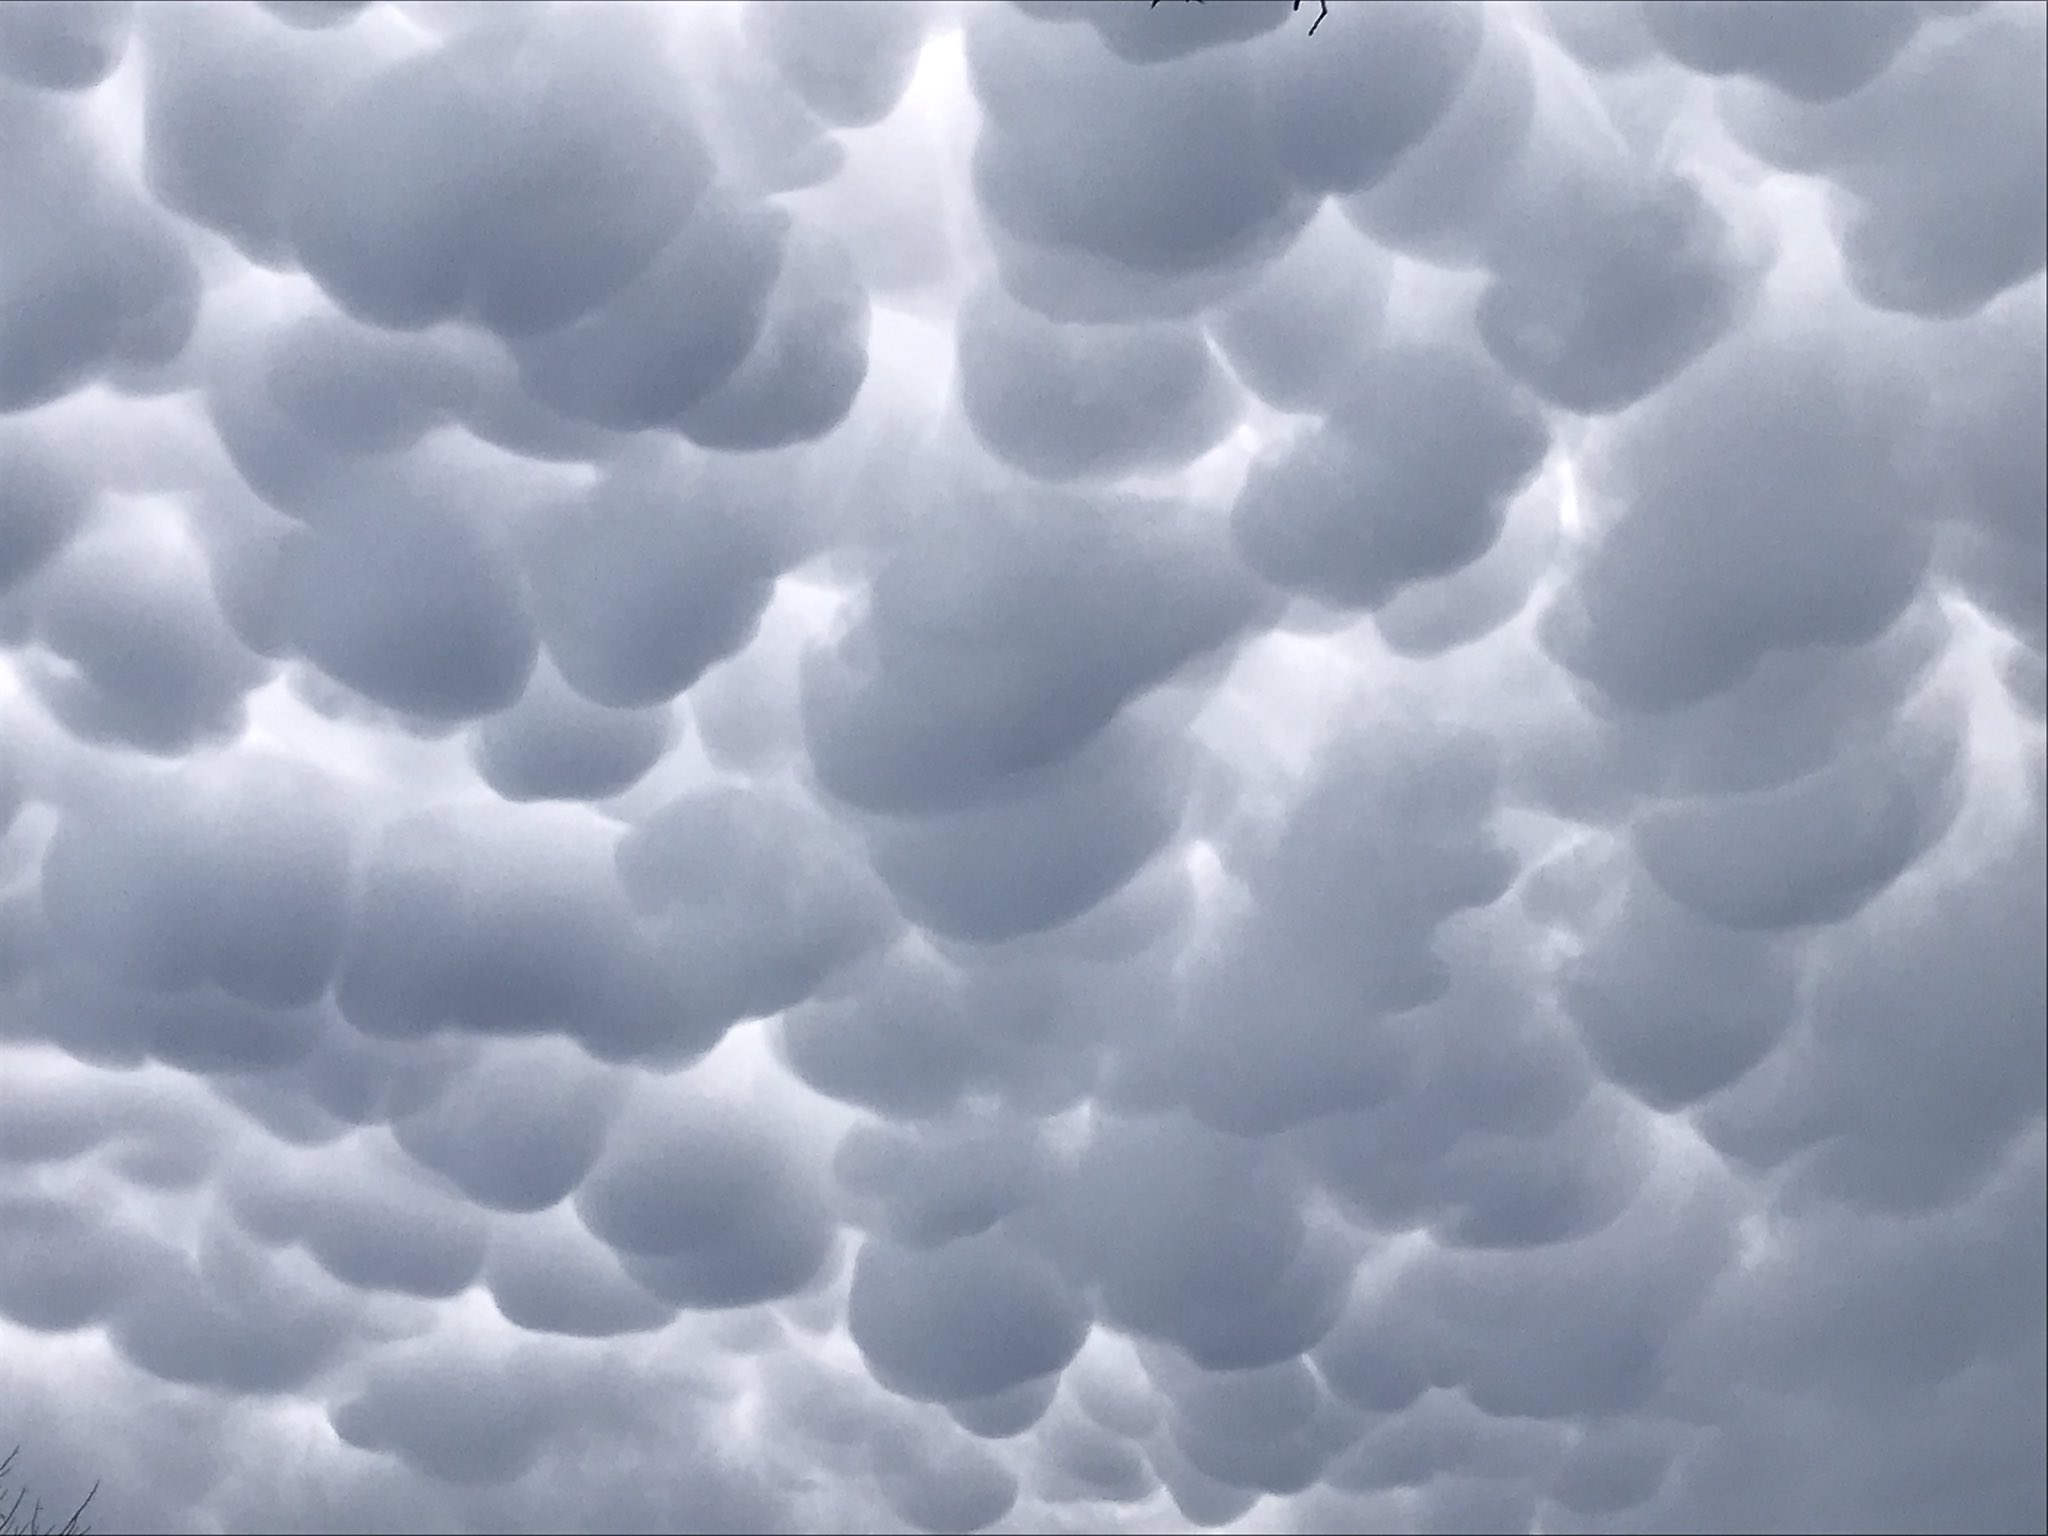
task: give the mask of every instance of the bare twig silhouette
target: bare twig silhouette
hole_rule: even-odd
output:
[[[1328,0],[1318,0],[1319,10],[1309,29],[1309,35],[1313,36],[1329,13]],[[1292,10],[1296,13],[1300,11],[1303,0],[1292,0]],[[1150,0],[1150,8],[1156,8],[1161,0]],[[1205,3],[1205,0],[1195,0],[1195,3]]]
[[[17,1446],[0,1459],[0,1536],[87,1536],[91,1528],[81,1523],[85,1512],[98,1490],[97,1482],[62,1526],[50,1526],[42,1523],[42,1506],[39,1500],[33,1503],[24,1517],[21,1508],[27,1490],[16,1488],[10,1501],[7,1495],[7,1477],[20,1450]]]

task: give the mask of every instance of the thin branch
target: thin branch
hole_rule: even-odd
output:
[[[32,1504],[25,1520],[20,1517],[21,1506],[26,1496],[26,1488],[16,1488],[12,1501],[5,1504],[4,1512],[0,1512],[0,1536],[89,1536],[90,1528],[81,1522],[100,1485],[96,1482],[62,1527],[47,1527],[42,1524],[42,1505],[39,1499]],[[4,1480],[13,1466],[19,1451],[18,1446],[0,1458],[0,1480]],[[4,1481],[0,1481],[0,1502],[5,1500]]]
[[[1319,8],[1318,14],[1309,29],[1309,35],[1313,36],[1329,13],[1329,0],[1318,0]],[[1303,0],[1292,0],[1292,11],[1298,14]],[[1150,8],[1156,8],[1161,0],[1150,0]],[[1195,3],[1206,3],[1206,0],[1195,0]]]

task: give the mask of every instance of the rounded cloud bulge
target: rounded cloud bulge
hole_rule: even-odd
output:
[[[795,1531],[2041,1531],[2043,1480],[2044,546],[2043,9],[2037,4],[1686,0],[720,0],[12,0],[0,5],[0,1234],[0,1409],[32,1502],[83,1495],[103,1529]]]

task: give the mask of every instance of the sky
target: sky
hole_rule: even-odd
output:
[[[100,1531],[2039,1532],[2045,1525],[2044,508],[2044,6],[2039,3],[1333,3],[1023,0],[628,3],[7,0],[0,8],[0,1446],[49,1507],[92,1487]]]

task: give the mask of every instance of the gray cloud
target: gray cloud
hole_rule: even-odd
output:
[[[46,1498],[100,1481],[105,1529],[2037,1531],[2044,1526],[2044,546],[2043,13],[2027,4],[1331,4],[794,4],[17,0],[0,8],[0,1225],[0,1425]]]
[[[1769,650],[1868,641],[1890,625],[1917,588],[1927,559],[1926,487],[1910,450],[1927,412],[1926,387],[1881,355],[1859,365],[1831,349],[1878,344],[1843,325],[1825,340],[1762,324],[1716,353],[1615,429],[1608,450],[1587,462],[1582,482],[1606,524],[1567,598],[1556,608],[1547,639],[1564,662],[1627,707],[1651,711],[1694,702],[1734,684]],[[1854,403],[1837,382],[1845,368],[1857,379]],[[1723,451],[1735,439],[1746,445],[1740,455]]]
[[[1254,468],[1232,516],[1233,532],[1245,561],[1270,579],[1332,604],[1375,607],[1412,581],[1450,575],[1484,555],[1500,534],[1507,503],[1537,471],[1547,444],[1540,417],[1493,373],[1456,349],[1385,349],[1344,383],[1324,430]]]
[[[507,336],[547,331],[577,318],[629,283],[679,229],[710,179],[711,162],[686,108],[655,67],[655,42],[621,10],[605,10],[584,27],[552,29],[544,39],[516,26],[479,29],[437,50],[382,68],[315,115],[294,147],[286,216],[293,247],[308,271],[344,310],[364,320],[408,330],[460,312]],[[639,167],[597,177],[578,174],[579,164],[614,143],[634,145]],[[554,49],[546,69],[520,68],[543,45]]]
[[[764,1131],[737,1122],[725,1108],[709,1103],[662,1104],[645,1093],[631,1102],[575,1199],[578,1216],[591,1233],[619,1253],[628,1273],[655,1294],[682,1306],[736,1307],[798,1291],[817,1277],[829,1253],[833,1232],[816,1178],[796,1165]]]
[[[86,0],[85,5],[61,5],[52,0],[33,0],[9,9],[0,21],[0,68],[21,83],[56,90],[81,90],[98,85],[121,61],[135,8],[131,0]]]
[[[1858,296],[1879,309],[1938,316],[1966,313],[2043,270],[2040,170],[2048,156],[2048,113],[2032,83],[2045,48],[2040,29],[2026,9],[2000,6],[1975,14],[1930,17],[1895,65],[1838,103],[1814,107],[1776,93],[1736,95],[1722,110],[1741,141],[1774,165],[1828,177],[1839,190],[1847,216],[1839,244],[1848,274]],[[1806,62],[1827,68],[1826,53],[1853,60],[1906,19],[1869,7],[1856,21],[1815,27],[1801,5],[1782,7],[1796,27],[1842,34],[1815,47]],[[1899,112],[1918,113],[1919,130],[1902,138],[1877,127]]]
[[[191,333],[201,297],[199,268],[165,214],[125,183],[75,100],[0,78],[0,135],[21,149],[9,154],[0,177],[0,204],[11,232],[0,260],[0,410],[17,411],[44,404],[103,379],[168,362],[180,353]],[[30,38],[6,50],[34,75],[64,72],[65,46],[38,65],[33,11],[22,26]]]
[[[908,1396],[941,1399],[987,1397],[1061,1369],[1082,1346],[1086,1325],[1080,1304],[1048,1264],[1013,1249],[995,1236],[958,1239],[934,1251],[920,1252],[870,1240],[856,1258],[848,1302],[847,1326],[880,1383]]]
[[[1801,101],[1824,102],[1848,95],[1882,75],[1913,36],[1920,20],[1914,7],[1852,6],[1836,10],[1796,3],[1773,3],[1747,14],[1710,0],[1706,3],[1643,7],[1643,20],[1651,36],[1676,61],[1705,75],[1750,75]]]

